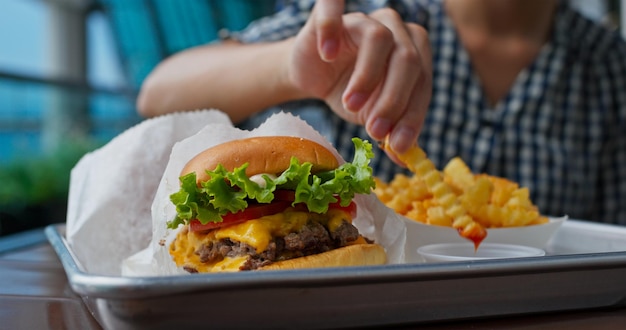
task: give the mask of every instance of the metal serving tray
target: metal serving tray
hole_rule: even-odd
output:
[[[567,220],[547,246],[548,256],[540,257],[428,264],[422,263],[364,267],[230,273],[226,274],[198,274],[183,276],[131,278],[92,275],[84,272],[74,258],[65,238],[65,225],[52,225],[46,228],[46,235],[60,258],[73,290],[81,296],[97,320],[105,329],[158,328],[281,328],[328,328],[415,324],[419,323],[533,313],[626,305],[626,227],[597,224],[583,221]]]

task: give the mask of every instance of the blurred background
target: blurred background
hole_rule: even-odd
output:
[[[0,236],[65,220],[69,177],[71,169],[84,153],[104,144],[123,131],[141,120],[135,112],[135,100],[140,84],[156,64],[164,58],[182,49],[216,40],[221,29],[240,30],[255,18],[274,12],[281,2],[271,0],[0,0]]]
[[[0,0],[0,236],[65,221],[65,215],[70,171],[83,154],[104,144],[123,131],[141,120],[135,112],[135,97],[143,80],[160,60],[180,50],[216,40],[223,29],[234,31],[242,29],[252,20],[274,12],[291,0],[9,0]],[[624,0],[571,0],[585,15],[625,34],[622,22],[626,20]]]

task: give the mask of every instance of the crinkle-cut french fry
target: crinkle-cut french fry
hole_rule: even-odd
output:
[[[381,180],[375,176],[374,181],[375,179],[375,189],[373,190],[375,195],[377,196],[380,201],[386,204],[391,200],[394,195],[394,192],[392,188]]]
[[[475,177],[482,177],[486,178],[492,182],[494,188],[491,199],[491,203],[499,206],[503,206],[511,197],[514,191],[518,190],[520,186],[516,183],[504,178],[484,174],[480,174]]]
[[[475,180],[474,175],[466,164],[460,157],[454,157],[447,163],[443,170],[444,176],[448,181],[452,188],[460,192],[465,192],[470,187],[474,184]]]
[[[411,210],[407,212],[404,216],[410,219],[420,223],[427,224],[427,220],[426,215],[417,213],[417,210],[415,209],[411,209]]]
[[[527,225],[535,225],[544,224],[548,222],[549,222],[549,220],[548,218],[544,216],[541,216],[535,219]]]
[[[441,206],[435,206],[427,209],[426,211],[427,215],[427,219],[426,223],[431,225],[448,226],[452,226],[452,218],[446,214],[445,209]]]
[[[411,178],[401,173],[395,175],[393,180],[390,184],[390,187],[396,190],[401,189],[403,189],[411,185]]]
[[[482,177],[478,177],[475,182],[472,186],[468,187],[466,193],[461,196],[463,202],[473,205],[479,204],[478,205],[486,204],[490,202],[492,193],[494,189],[492,182],[486,178]]]
[[[427,224],[427,217],[426,210],[421,208],[420,206],[413,205],[413,207],[405,214],[403,215],[408,218],[422,223]]]
[[[427,210],[431,207],[432,199],[427,199],[425,200],[421,200],[412,202],[412,208],[405,214],[408,218],[427,224],[428,219]]]
[[[402,214],[407,212],[410,210],[413,199],[410,193],[406,194],[395,194],[392,198],[387,204],[387,206],[393,209],[398,213]]]
[[[469,202],[464,202],[468,213],[472,216],[474,220],[478,222],[487,228],[512,227],[517,227],[526,226],[535,223],[543,223],[539,212],[535,209],[531,209],[515,207],[499,206],[492,204],[473,204]]]
[[[504,205],[508,207],[531,208],[535,208],[531,201],[529,197],[529,192],[528,188],[524,187],[525,188],[520,188],[512,192],[511,197]]]
[[[469,216],[452,190],[444,181],[441,174],[419,146],[415,145],[406,152],[402,154],[394,153],[399,160],[405,163],[408,169],[423,180],[436,201],[442,206],[446,214],[452,218],[452,227],[458,230],[461,236],[469,239],[473,241],[477,247],[487,235],[486,230]],[[393,153],[387,140],[382,143],[383,150]]]
[[[423,181],[413,177],[410,178],[402,174],[397,174],[390,184],[377,184],[375,191],[375,193],[381,201],[398,213],[405,214],[409,212],[413,207],[411,203],[417,200],[423,200],[432,197],[426,185]]]
[[[504,210],[507,210],[503,219],[503,227],[517,227],[526,226],[540,216],[539,212],[533,209],[511,208],[504,208]]]
[[[469,214],[473,217],[474,220],[478,222],[486,228],[493,227],[500,227],[501,225],[498,210],[495,210],[489,207],[489,203],[491,198],[491,195],[494,189],[492,182],[488,179],[484,177],[477,177],[477,178],[473,186],[468,187],[466,193],[460,196],[461,203]]]

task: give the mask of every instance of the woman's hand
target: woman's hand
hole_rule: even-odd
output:
[[[318,0],[310,18],[295,40],[288,68],[289,77],[293,84],[305,94],[325,100],[338,115],[349,121],[364,125],[372,138],[380,141],[389,135],[391,148],[398,153],[404,152],[415,143],[423,122],[431,96],[431,53],[426,31],[418,25],[403,22],[397,13],[390,9],[381,9],[369,15],[358,13],[344,14],[344,2],[335,0]]]

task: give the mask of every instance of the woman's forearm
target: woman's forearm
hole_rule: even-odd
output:
[[[165,60],[155,68],[143,83],[137,102],[138,112],[146,118],[172,112],[209,108],[214,108],[224,111],[236,123],[265,108],[287,101],[307,97],[292,85],[288,78],[287,69],[288,54],[292,41],[291,39],[275,43],[241,44],[232,42],[198,47],[179,53]]]

